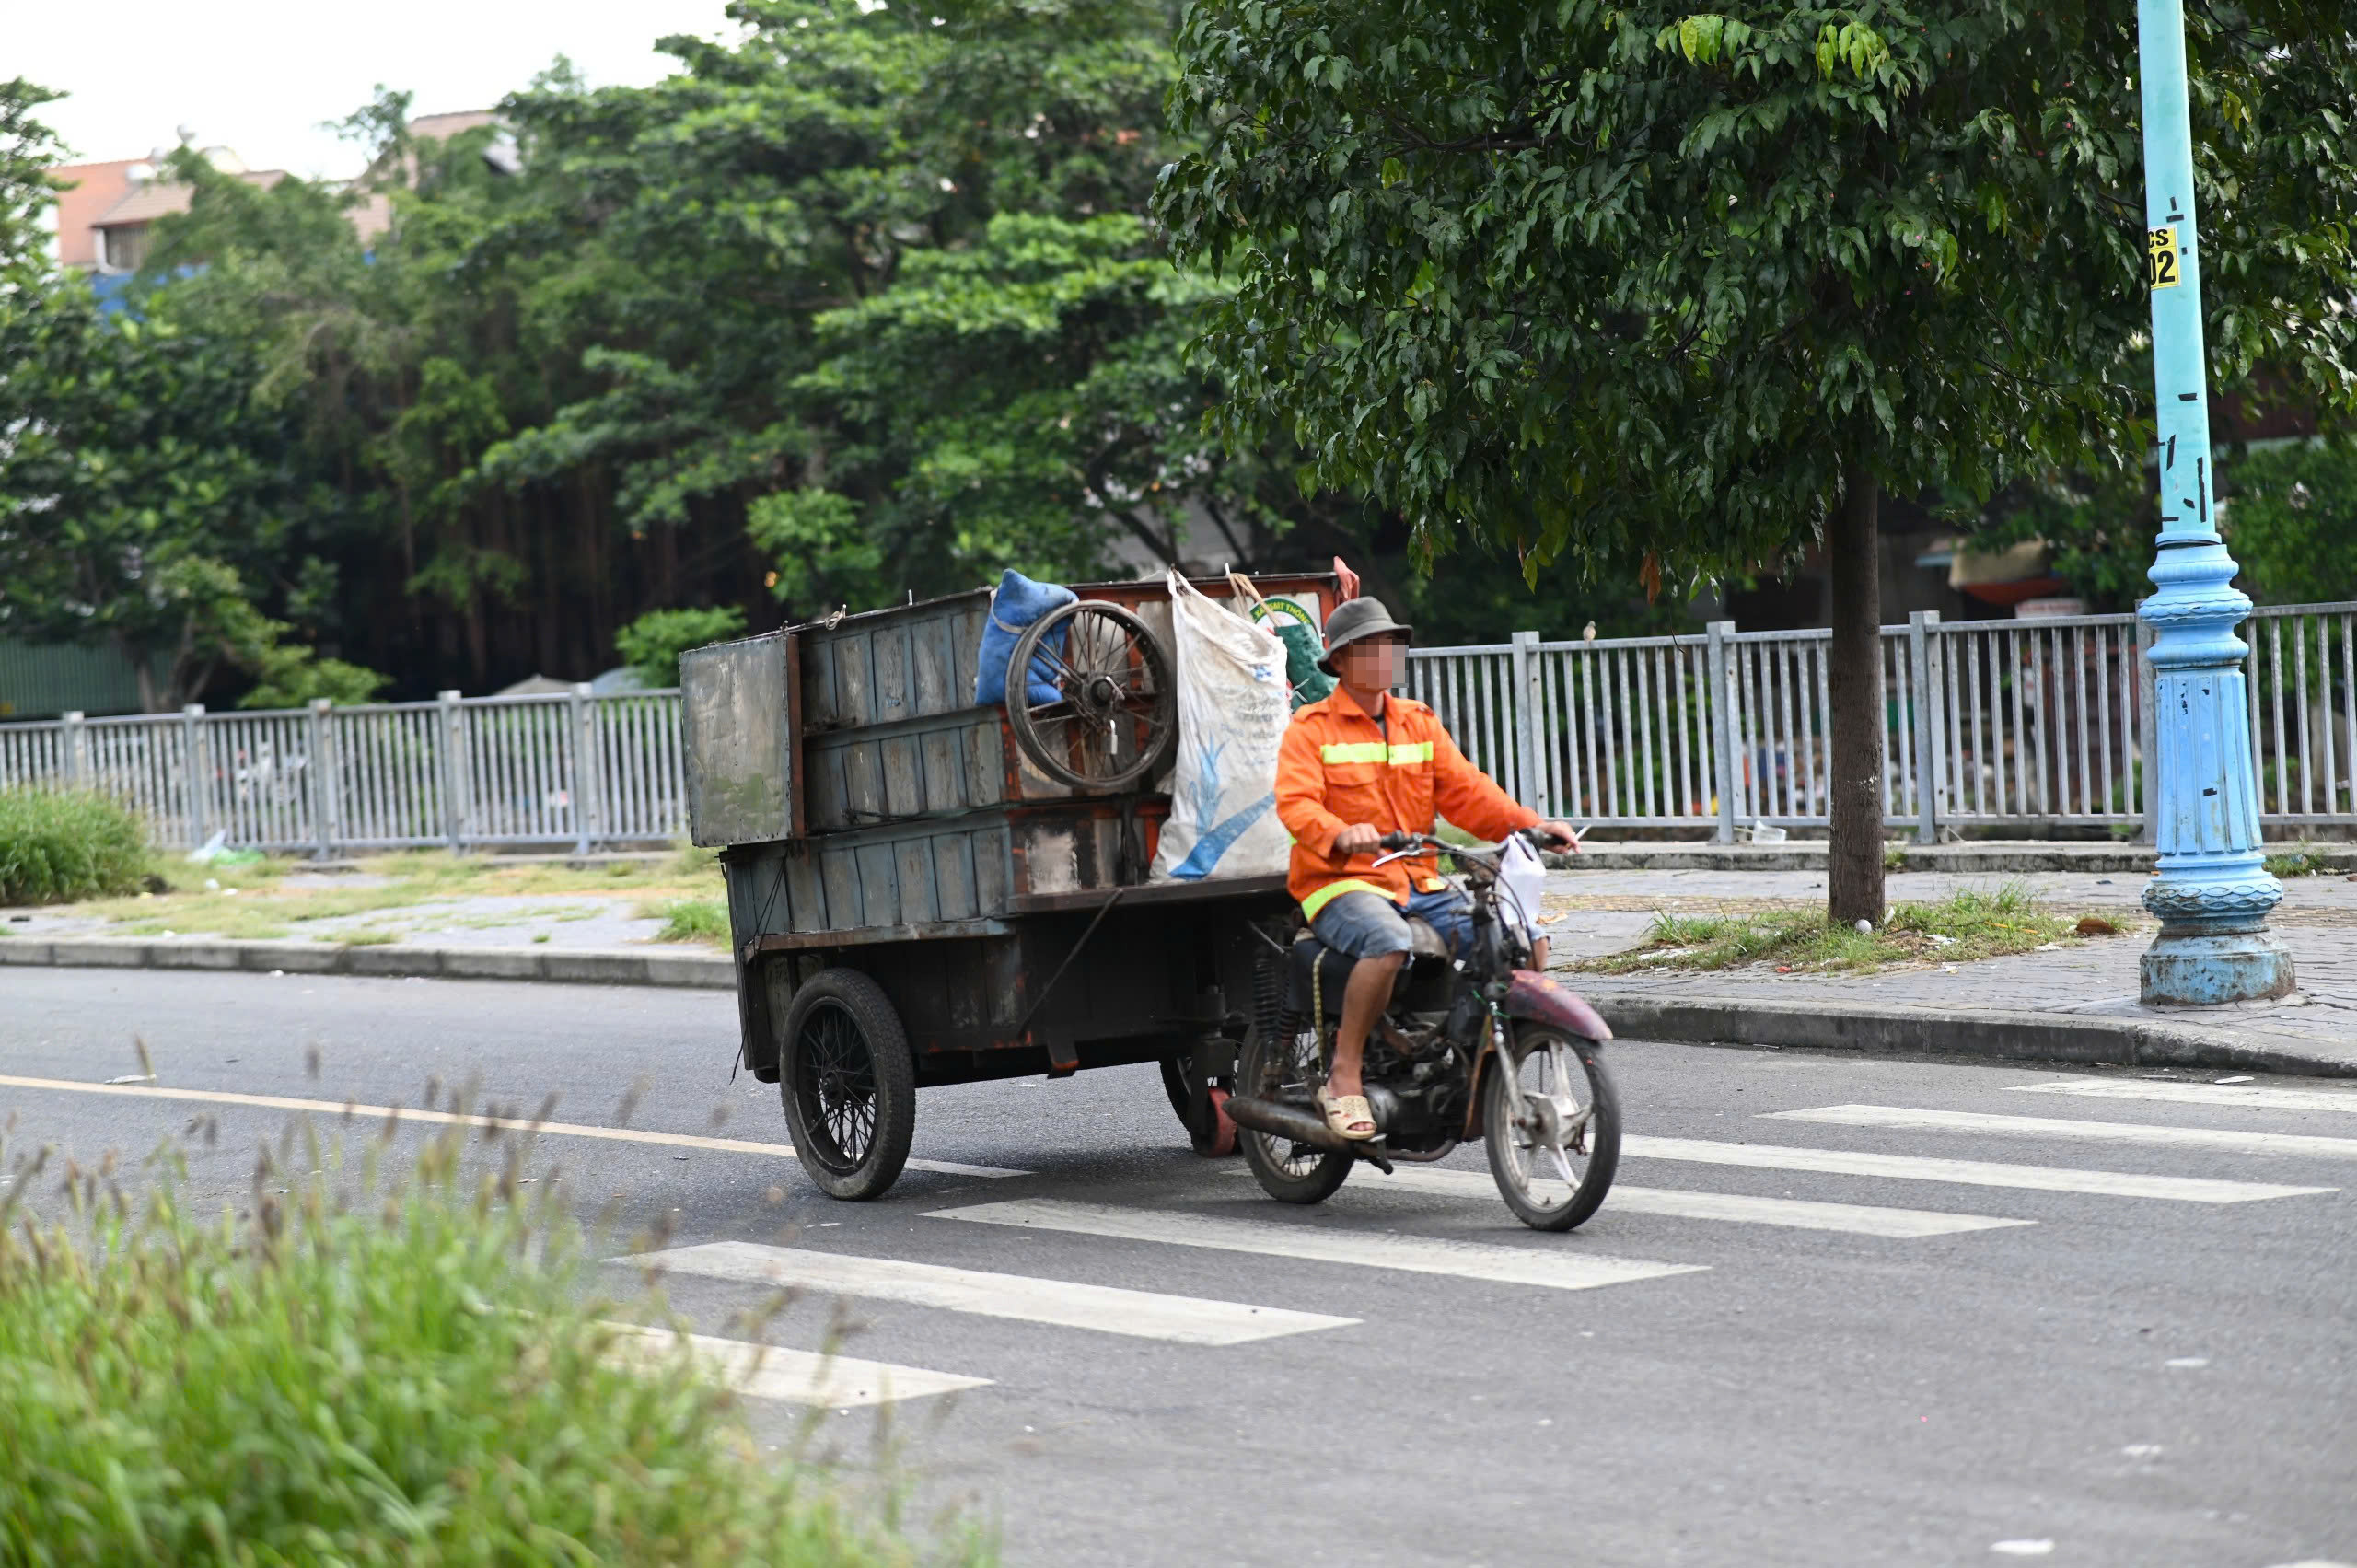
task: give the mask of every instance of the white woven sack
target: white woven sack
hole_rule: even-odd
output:
[[[1278,753],[1291,712],[1284,645],[1273,633],[1230,611],[1199,592],[1174,570],[1169,575],[1179,726],[1169,817],[1162,830],[1152,871],[1154,880],[1194,880],[1283,873],[1286,868],[1290,841],[1273,807]]]

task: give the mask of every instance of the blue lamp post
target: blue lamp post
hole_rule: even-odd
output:
[[[2295,985],[2290,954],[2266,929],[2266,916],[2282,899],[2282,888],[2264,868],[2243,660],[2247,649],[2235,633],[2252,602],[2231,586],[2237,570],[2218,532],[2215,474],[2210,448],[2204,344],[2181,0],[2139,0],[2139,42],[2148,214],[2147,256],[2156,389],[2161,531],[2151,577],[2157,589],[2138,610],[2156,635],[2148,656],[2155,671],[2154,776],[2145,782],[2158,792],[2159,874],[2147,885],[2142,902],[2160,921],[2160,933],[2142,960],[2142,996],[2148,1004],[2212,1005],[2286,994]]]

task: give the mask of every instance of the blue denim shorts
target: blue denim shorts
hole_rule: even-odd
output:
[[[1412,915],[1430,924],[1456,955],[1464,953],[1471,937],[1470,912],[1462,894],[1452,888],[1411,894],[1405,910],[1376,892],[1352,891],[1338,895],[1325,904],[1312,920],[1312,932],[1325,947],[1357,960],[1411,950],[1408,916]]]

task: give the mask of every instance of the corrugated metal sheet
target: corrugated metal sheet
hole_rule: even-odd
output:
[[[91,715],[134,714],[140,712],[134,671],[131,664],[113,649],[71,645],[33,645],[0,641],[0,719],[45,719],[76,709]]]

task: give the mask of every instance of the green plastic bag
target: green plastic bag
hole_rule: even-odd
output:
[[[1287,650],[1287,681],[1292,690],[1291,705],[1295,710],[1330,695],[1338,682],[1318,668],[1323,651],[1320,634],[1302,619],[1301,609],[1287,599],[1271,603],[1243,574],[1230,571],[1228,577],[1236,601],[1233,607],[1241,610],[1254,621],[1274,631]]]

